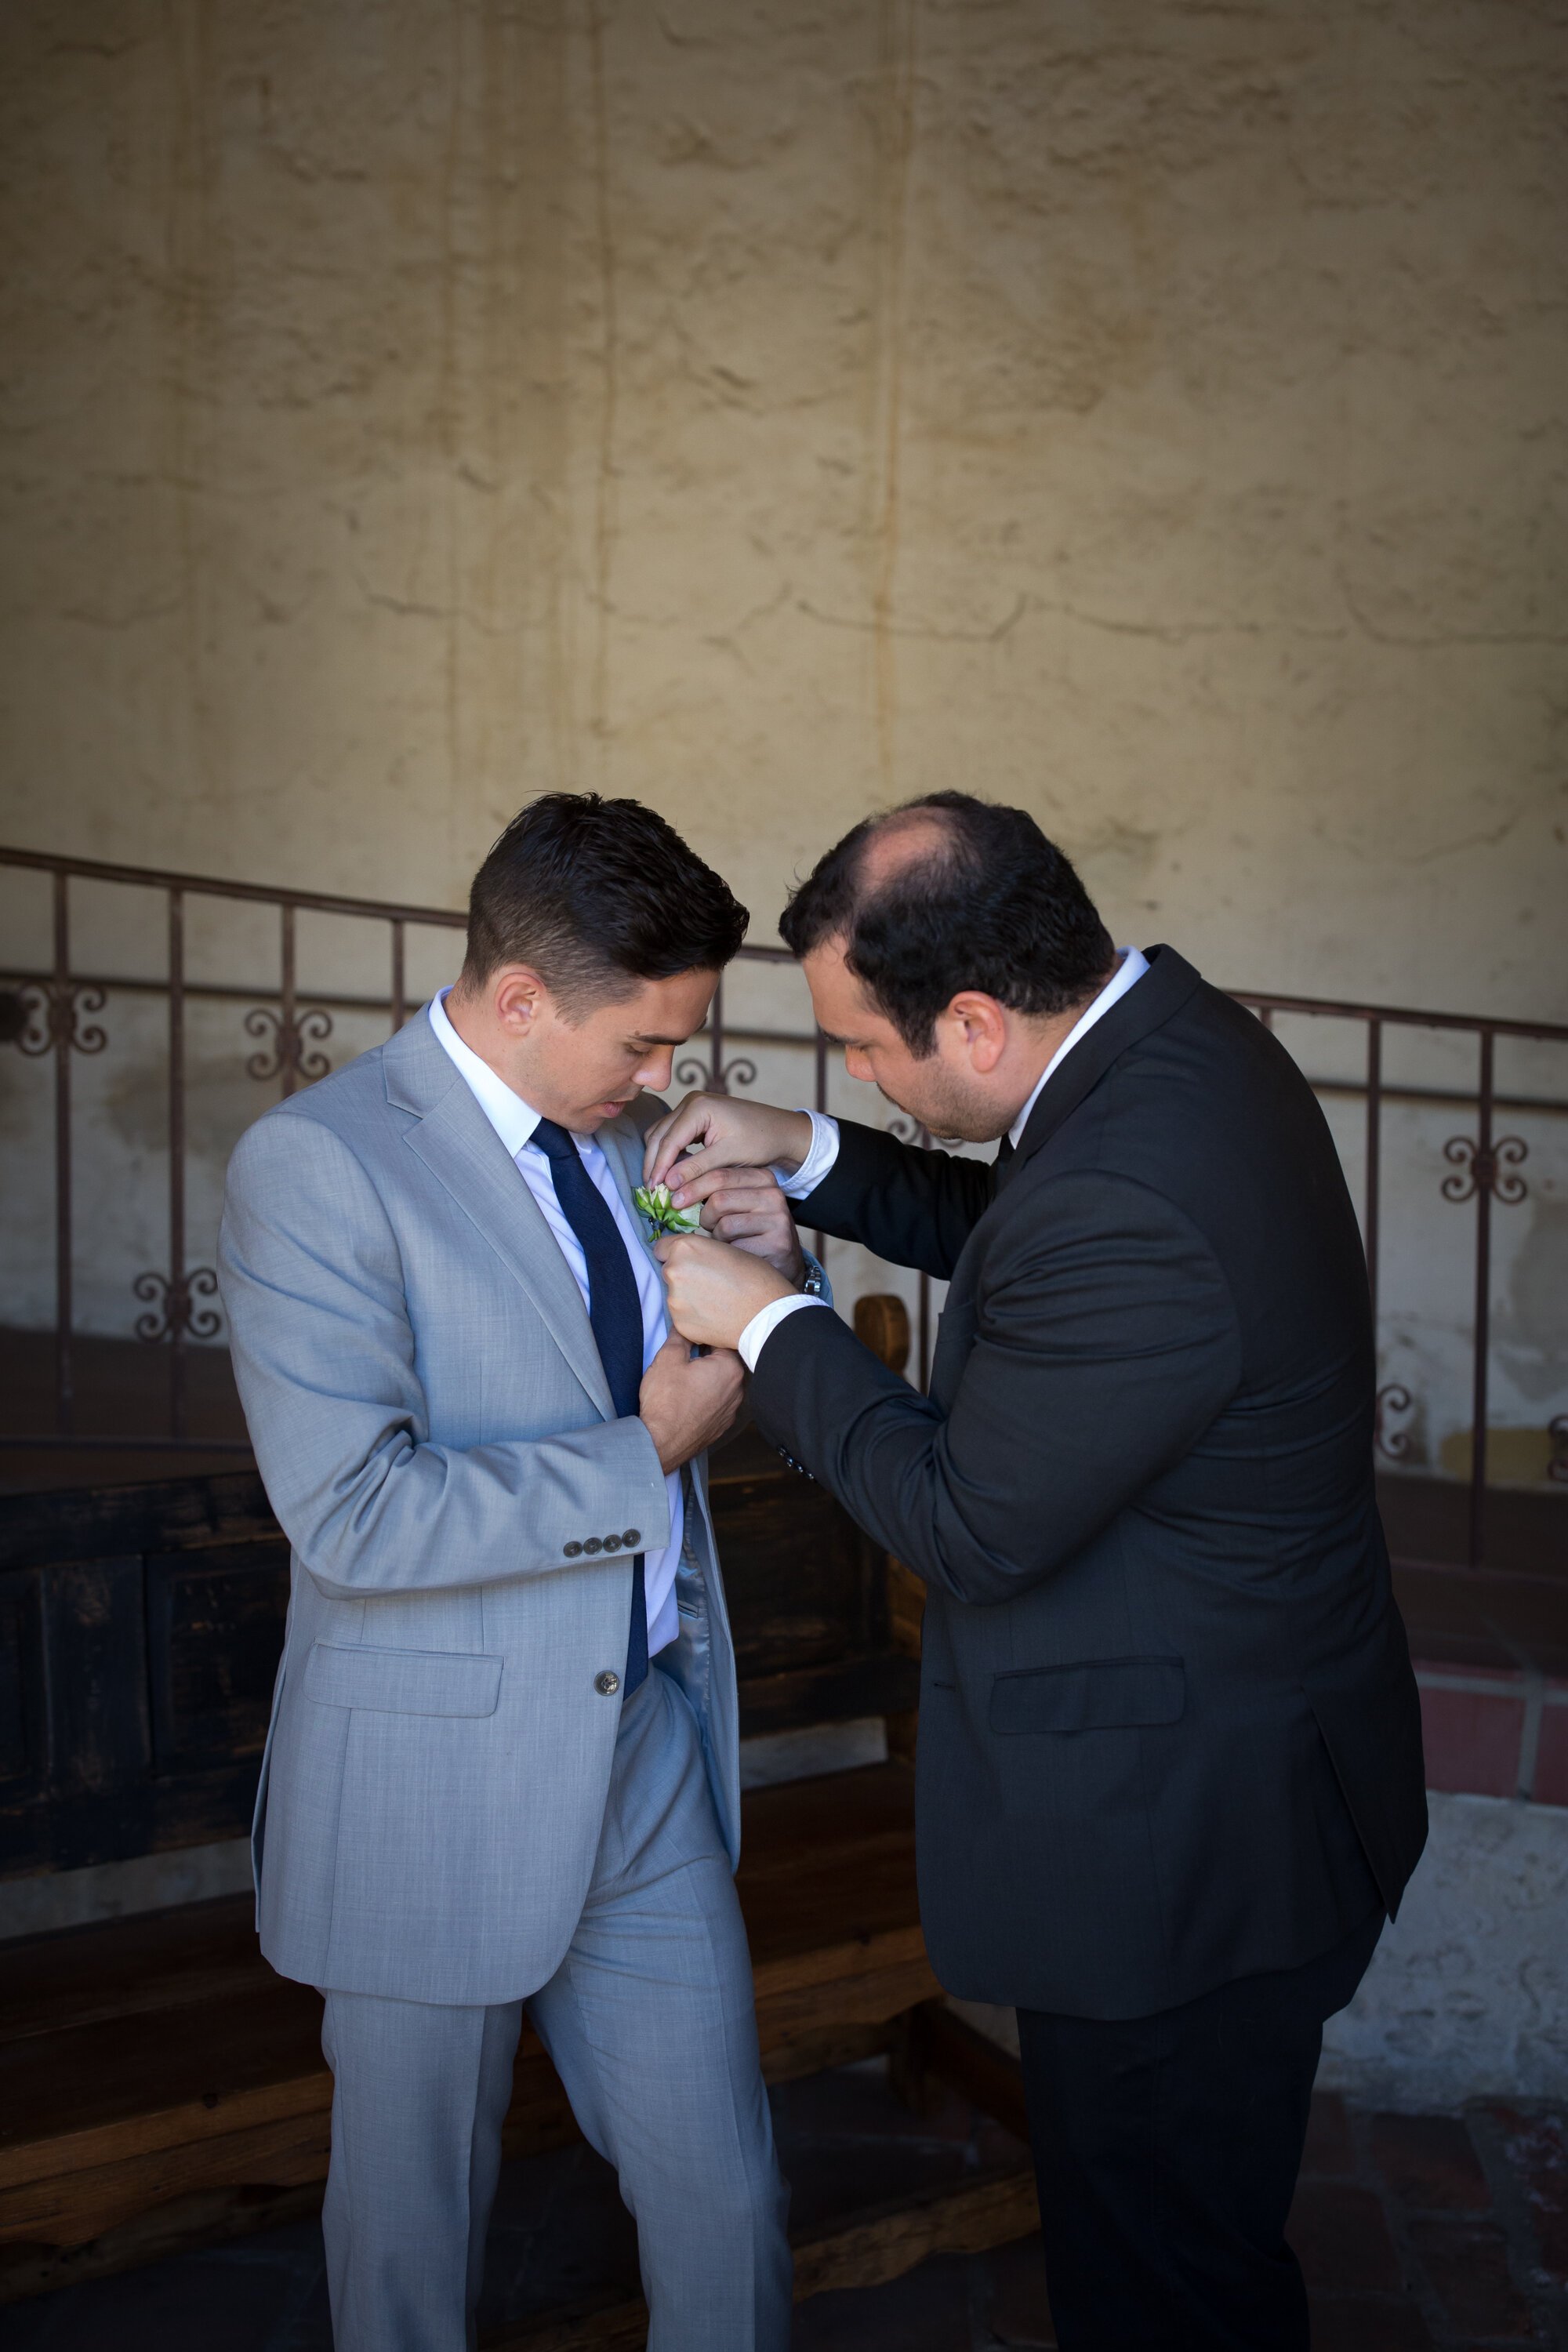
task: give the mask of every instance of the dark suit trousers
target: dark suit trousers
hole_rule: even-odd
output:
[[[1293,1970],[1240,1978],[1182,2007],[1131,2021],[1100,2021],[1021,2009],[1017,2016],[1053,2318],[1063,2352],[1306,2352],[1309,2326],[1304,2282],[1283,2234],[1301,2158],[1324,2021],[1352,1998],[1384,1925],[1381,1908],[1326,1954]]]

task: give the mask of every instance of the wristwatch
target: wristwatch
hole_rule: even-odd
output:
[[[826,1273],[819,1262],[807,1253],[803,1253],[805,1268],[805,1274],[798,1295],[821,1298],[826,1286]],[[813,1480],[813,1474],[784,1448],[775,1445],[774,1449],[789,1468],[809,1480]]]

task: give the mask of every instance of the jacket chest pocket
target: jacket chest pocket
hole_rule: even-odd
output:
[[[1179,1721],[1184,1711],[1184,1664],[1180,1657],[1149,1656],[1081,1662],[1047,1668],[1008,1672],[994,1677],[988,1713],[988,1729],[996,1736],[1043,1734],[1063,1736],[1102,1730],[1163,1726]]]

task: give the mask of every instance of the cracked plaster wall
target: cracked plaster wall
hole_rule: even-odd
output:
[[[659,805],[731,877],[766,938],[790,876],[847,822],[885,798],[954,782],[1026,802],[1079,859],[1120,937],[1171,939],[1222,982],[1568,1019],[1568,772],[1563,753],[1568,345],[1568,12],[1550,0],[14,0],[0,16],[0,688],[6,838],[44,848],[457,906],[477,856],[527,793],[556,784],[633,793]],[[1563,1391],[1563,1139],[1532,1141],[1531,1206],[1497,1219],[1510,1358],[1500,1409],[1534,1424]],[[1465,1228],[1429,1197],[1445,1171],[1435,1129],[1412,1179],[1456,1297],[1414,1292],[1389,1346],[1433,1398],[1432,1444],[1465,1413]],[[100,1073],[122,1179],[92,1231],[133,1223],[89,1319],[120,1328],[129,1267],[156,1260],[161,1182],[150,1065]],[[213,1032],[205,1202],[247,1097],[236,1041]],[[13,1218],[24,1320],[47,1318],[47,1184]],[[0,1119],[45,1135],[41,1072],[10,1068]],[[35,937],[39,906],[0,893],[11,935]],[[78,940],[106,954],[107,913],[83,901]],[[1548,1282],[1513,1297],[1513,1253]]]
[[[556,782],[637,793],[667,810],[733,877],[768,933],[789,874],[848,819],[884,796],[955,781],[1024,799],[1076,851],[1124,935],[1171,937],[1226,982],[1568,1016],[1568,961],[1548,939],[1568,867],[1563,749],[1566,18],[1524,0],[868,0],[830,9],[802,0],[363,0],[326,9],[292,0],[14,0],[0,23],[0,179],[7,268],[0,423],[7,835],[32,845],[454,904],[488,839],[527,792]]]

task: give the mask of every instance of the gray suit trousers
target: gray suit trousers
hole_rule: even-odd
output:
[[[552,2056],[585,2137],[614,2167],[637,2228],[642,2277],[651,2316],[649,2352],[787,2352],[793,2274],[785,2229],[787,2193],[778,2170],[759,2057],[745,1932],[689,1702],[658,1664],[624,1707],[593,1880],[572,1942],[555,1975],[524,2000],[487,2007],[430,2005],[328,1989],[323,2045],[335,2079],[331,2168],[323,2217],[336,2352],[472,2352],[488,2221],[499,2176],[501,2135],[523,2007]]]

